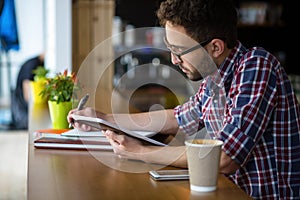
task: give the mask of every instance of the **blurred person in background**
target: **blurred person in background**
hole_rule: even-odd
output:
[[[39,55],[31,58],[24,62],[21,67],[18,74],[17,81],[15,89],[11,91],[11,119],[12,119],[11,123],[8,128],[9,129],[18,129],[24,130],[28,129],[28,105],[30,98],[30,81],[32,81],[34,77],[33,70],[34,70],[40,66],[44,67],[44,53]]]

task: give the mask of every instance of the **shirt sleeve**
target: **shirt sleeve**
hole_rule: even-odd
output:
[[[268,52],[252,53],[250,52],[240,64],[237,70],[227,98],[227,111],[223,129],[220,134],[220,139],[224,141],[223,150],[233,159],[243,166],[247,161],[253,149],[258,142],[265,131],[270,120],[276,103],[276,68],[268,58],[270,56]]]
[[[203,128],[203,116],[201,106],[201,101],[200,94],[202,89],[200,87],[199,91],[194,95],[190,97],[189,101],[188,101],[182,105],[177,106],[174,110],[175,117],[177,120],[180,130],[184,132],[189,135],[191,135],[195,133],[202,128]]]

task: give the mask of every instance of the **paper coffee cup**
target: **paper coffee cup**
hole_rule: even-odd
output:
[[[219,171],[219,166],[221,151],[221,149],[223,142],[219,140],[211,139],[196,139],[190,140],[185,141],[186,148],[187,152],[187,158],[190,180],[189,178],[190,184],[190,190],[198,192],[208,192],[213,191],[217,189],[217,183]]]

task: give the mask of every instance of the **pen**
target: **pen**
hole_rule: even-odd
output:
[[[87,94],[82,98],[81,98],[77,108],[79,110],[83,109],[83,107],[86,103],[89,97],[89,94]]]
[[[83,108],[87,101],[89,97],[89,94],[86,94],[85,96],[80,99],[77,109],[79,110],[83,109]],[[71,128],[73,123],[72,121],[69,125],[69,128]]]

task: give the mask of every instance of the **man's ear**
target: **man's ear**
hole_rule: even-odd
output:
[[[225,42],[223,40],[219,39],[213,39],[211,42],[212,45],[211,46],[212,55],[214,58],[218,58],[224,51],[225,47]]]

